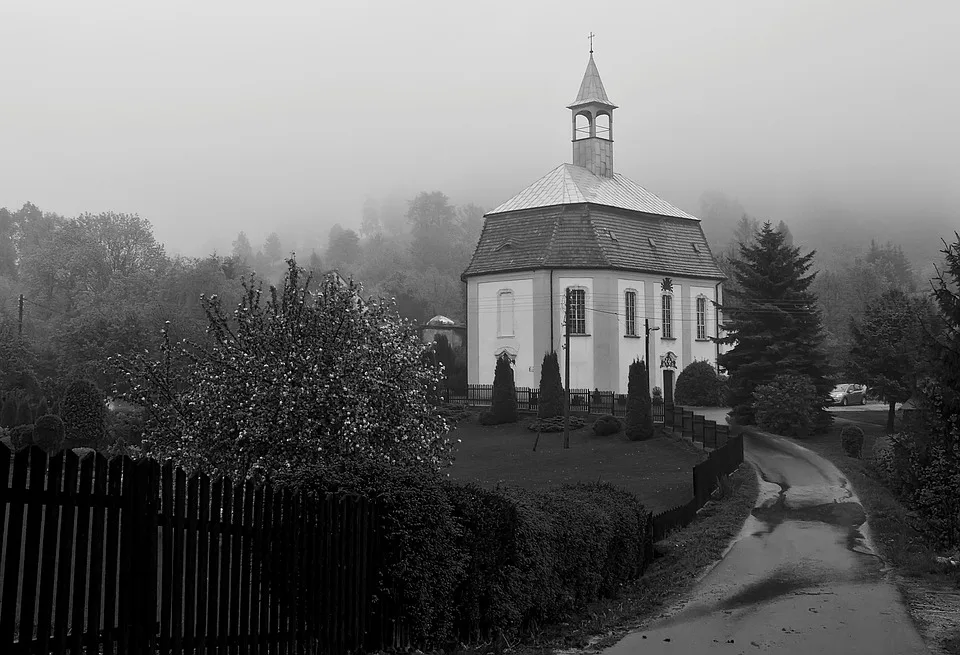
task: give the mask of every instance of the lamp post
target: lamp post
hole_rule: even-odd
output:
[[[648,379],[648,389],[651,388],[650,381],[650,372],[652,368],[649,361],[649,350],[650,332],[659,330],[659,327],[655,327],[651,328],[649,324],[649,319],[645,319],[645,363],[647,367]]]

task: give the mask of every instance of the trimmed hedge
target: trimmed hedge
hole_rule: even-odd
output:
[[[603,415],[597,419],[593,425],[593,431],[596,436],[606,436],[618,433],[622,430],[623,426],[619,418],[612,415]]]
[[[864,441],[864,432],[859,426],[853,425],[844,425],[841,430],[841,445],[844,451],[849,457],[862,458],[862,449]]]
[[[636,495],[607,483],[569,484],[539,492],[504,486],[492,489],[449,481],[440,476],[405,471],[381,465],[350,466],[336,471],[329,470],[280,482],[311,492],[344,491],[363,494],[379,502],[388,553],[379,573],[381,597],[399,595],[417,647],[432,648],[463,642],[474,643],[499,636],[512,637],[547,622],[560,621],[565,615],[601,597],[614,595],[622,583],[641,575],[653,557],[650,516]]]

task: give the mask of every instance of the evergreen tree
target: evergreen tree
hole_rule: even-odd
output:
[[[46,396],[42,396],[40,401],[38,405],[37,413],[36,414],[38,418],[42,416],[46,415],[50,413],[48,402]]]
[[[509,423],[518,421],[514,373],[508,355],[502,354],[497,360],[493,385],[490,414],[493,424]]]
[[[625,435],[632,441],[645,440],[653,437],[654,431],[652,412],[652,403],[649,392],[647,371],[645,363],[636,359],[629,367],[628,376],[628,390]]]
[[[729,373],[729,396],[735,421],[745,424],[754,424],[753,393],[757,386],[771,382],[777,374],[808,376],[816,389],[818,401],[816,428],[821,429],[829,425],[831,418],[825,409],[833,383],[827,377],[828,363],[823,347],[824,335],[815,295],[808,290],[817,273],[808,273],[815,252],[800,255],[800,248],[786,246],[784,235],[766,222],[752,244],[742,245],[740,259],[732,262],[736,287],[725,294],[733,301],[724,305],[726,335],[719,342],[733,348],[719,356],[719,364]]]
[[[541,368],[540,395],[538,409],[538,418],[542,419],[563,416],[565,407],[564,400],[565,396],[562,384],[557,353],[553,351],[544,355]]]

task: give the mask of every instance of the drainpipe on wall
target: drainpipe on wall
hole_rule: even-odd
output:
[[[720,304],[721,300],[720,295],[720,287],[723,281],[719,281],[715,286],[715,325],[716,339],[720,339]],[[716,356],[715,357],[715,366],[719,373],[719,367],[720,345],[718,341],[715,341]]]
[[[555,352],[554,341],[554,315],[553,304],[554,300],[553,283],[554,269],[549,269],[550,277],[550,337],[551,353]]]

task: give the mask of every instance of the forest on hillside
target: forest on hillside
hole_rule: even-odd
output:
[[[204,342],[207,322],[200,301],[201,294],[220,297],[225,306],[234,306],[241,296],[241,281],[252,274],[269,284],[280,280],[291,252],[274,231],[258,246],[242,232],[237,234],[228,253],[195,258],[169,255],[156,238],[148,218],[111,212],[64,217],[28,203],[16,210],[0,208],[0,390],[21,389],[31,394],[56,396],[68,379],[89,378],[109,393],[117,381],[106,365],[108,357],[153,349],[164,325],[172,338]],[[462,273],[474,251],[483,223],[483,209],[473,204],[455,206],[443,192],[422,192],[407,201],[403,212],[371,197],[364,204],[358,230],[334,224],[325,242],[295,254],[299,263],[314,274],[334,270],[363,284],[365,294],[395,299],[399,314],[419,324],[438,314],[465,321]],[[830,351],[839,359],[850,347],[849,319],[860,315],[867,303],[891,287],[915,294],[929,291],[929,282],[915,271],[931,262],[912,263],[896,243],[867,242],[816,254],[814,269],[819,271],[812,289],[817,294]],[[741,244],[751,241],[763,219],[743,213],[731,231],[711,238],[713,250],[728,276]],[[791,239],[789,226],[781,222],[777,228]],[[705,222],[715,219],[706,208]]]

